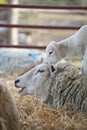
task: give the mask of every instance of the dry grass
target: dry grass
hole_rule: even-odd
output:
[[[15,88],[13,84],[13,81],[9,81],[3,80],[5,82],[9,85],[9,87],[15,98],[17,105],[18,108],[20,113],[20,116],[21,130],[87,130],[87,110],[86,112],[76,111],[78,112],[69,111],[65,111],[64,108],[58,109],[56,110],[52,108],[48,108],[47,106],[41,104],[40,102],[40,98],[35,96],[30,95],[24,96],[23,97],[19,96],[17,92],[19,90]]]
[[[68,58],[65,58],[66,62],[67,61],[73,62],[71,63],[74,64],[76,67],[81,68],[82,64],[82,61],[77,57],[72,57]]]
[[[38,17],[41,21],[41,23],[44,19],[48,19],[49,21],[52,20],[50,21],[54,20],[58,20],[58,22],[59,22],[63,21],[61,22],[66,21],[74,21],[80,23],[78,22],[82,22],[83,19],[83,23],[86,23],[87,19],[86,15],[72,14],[60,14],[62,13],[57,14],[59,13],[55,14],[57,13],[51,14],[53,13],[48,14],[50,13],[44,13],[46,14],[42,13],[44,14],[39,13]],[[72,12],[71,11],[71,13],[72,13]],[[40,21],[39,20],[39,22],[40,22]]]

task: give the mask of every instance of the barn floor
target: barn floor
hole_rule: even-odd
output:
[[[64,108],[56,110],[51,108],[49,108],[46,106],[41,104],[40,101],[39,97],[33,96],[28,95],[26,96],[21,97],[18,93],[19,90],[14,87],[13,82],[14,84],[13,80],[4,80],[6,79],[2,80],[8,84],[10,89],[13,94],[13,95],[15,98],[20,115],[21,130],[87,130],[87,111],[85,112],[78,111],[78,112],[69,111],[65,111]]]

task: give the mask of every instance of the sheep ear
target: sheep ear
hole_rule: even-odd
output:
[[[50,66],[50,71],[53,72],[55,72],[55,69],[53,65]]]
[[[54,72],[55,70],[54,66],[52,64],[51,66],[51,72]]]
[[[50,66],[50,73],[53,78],[54,76],[54,75],[56,72],[55,66],[51,65]]]

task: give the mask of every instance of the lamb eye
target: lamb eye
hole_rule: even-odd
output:
[[[53,52],[51,51],[49,52],[50,56]]]

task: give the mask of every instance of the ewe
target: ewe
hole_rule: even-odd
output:
[[[19,113],[17,109],[16,104],[11,93],[8,89],[8,86],[7,86],[0,81],[0,130],[20,130],[19,127],[20,129],[19,121],[20,117],[19,119]]]
[[[59,63],[55,65],[55,68],[53,65],[45,64],[41,64],[37,66],[28,72],[21,76],[15,80],[15,87],[20,88],[22,88],[19,92],[20,95],[31,94],[36,94],[41,97],[41,102],[47,104],[47,105],[55,108],[62,107],[62,106],[67,104],[71,104],[72,108],[75,110],[87,110],[87,77],[80,75],[79,76],[79,71],[76,67],[71,64],[67,62],[59,62]]]
[[[87,25],[82,26],[74,35],[73,35],[68,38],[63,40],[59,42],[57,42],[51,41],[48,45],[46,49],[46,62],[50,64],[54,64],[58,62],[61,59],[67,57],[78,56],[81,60],[83,57],[83,61],[82,70],[81,70],[83,74],[87,75]]]

